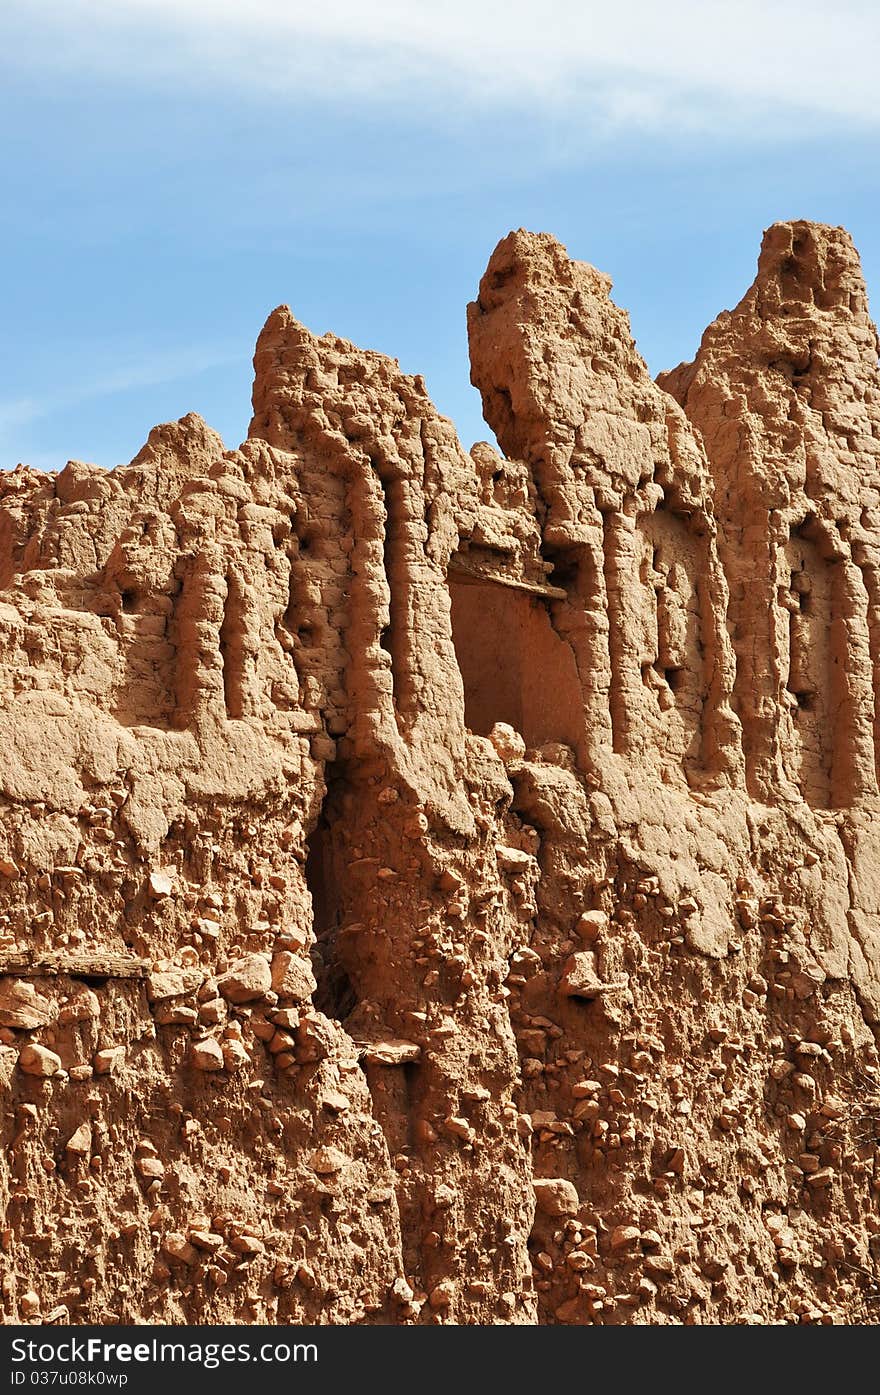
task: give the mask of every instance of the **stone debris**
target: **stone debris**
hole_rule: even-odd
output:
[[[641,1242],[641,1234],[637,1226],[625,1225],[617,1225],[611,1232],[609,1243],[612,1253],[618,1253],[631,1249]]]

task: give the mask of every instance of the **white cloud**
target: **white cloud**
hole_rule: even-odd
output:
[[[614,128],[723,130],[728,125],[769,133],[779,121],[790,131],[800,122],[838,120],[872,129],[880,122],[876,85],[880,7],[867,0],[713,0],[442,0],[176,0],[4,0],[5,17],[17,23],[18,55],[26,61],[100,69],[120,80],[244,85],[265,96],[323,102],[408,100],[414,112],[459,101],[485,106],[512,105],[527,112],[572,115],[583,112]],[[55,43],[47,44],[45,18],[51,14]]]

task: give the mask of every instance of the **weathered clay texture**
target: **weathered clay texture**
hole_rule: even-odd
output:
[[[855,251],[842,230],[795,222],[767,233],[754,288],[708,329],[696,360],[652,383],[605,278],[547,236],[515,232],[498,245],[469,312],[472,376],[500,446],[463,449],[416,379],[385,357],[304,329],[285,307],[272,313],[257,344],[250,438],[233,452],[195,415],[155,429],[134,463],[111,472],[72,462],[57,476],[19,468],[0,479],[0,1083],[2,1087],[2,1299],[5,1321],[613,1324],[875,1320],[880,1180],[880,793],[880,403],[876,340]]]

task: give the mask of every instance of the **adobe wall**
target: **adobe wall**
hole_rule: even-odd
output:
[[[0,483],[0,801],[0,1079],[3,1083],[4,1316],[11,1321],[634,1323],[874,1321],[880,1095],[875,1034],[880,998],[877,754],[880,635],[877,347],[856,255],[844,232],[811,224],[777,224],[766,236],[754,288],[706,331],[697,359],[652,383],[605,278],[544,234],[512,233],[497,246],[469,314],[472,376],[503,454],[484,444],[465,452],[416,377],[331,335],[315,338],[284,307],[270,315],[255,351],[254,415],[247,442],[232,452],[194,415],[156,429],[130,467],[7,472]]]

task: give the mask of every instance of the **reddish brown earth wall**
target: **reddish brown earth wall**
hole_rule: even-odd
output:
[[[880,1228],[880,792],[880,393],[877,348],[856,253],[843,230],[791,222],[766,233],[754,287],[707,330],[695,360],[652,382],[606,279],[544,234],[512,233],[496,248],[469,313],[472,377],[501,448],[463,449],[416,379],[385,357],[304,329],[285,307],[272,313],[256,346],[252,429],[233,452],[195,415],[155,429],[134,463],[109,472],[73,462],[55,476],[20,467],[0,477],[0,1042],[3,1313],[7,1322],[607,1323],[874,1322],[880,1290],[874,1257]]]

